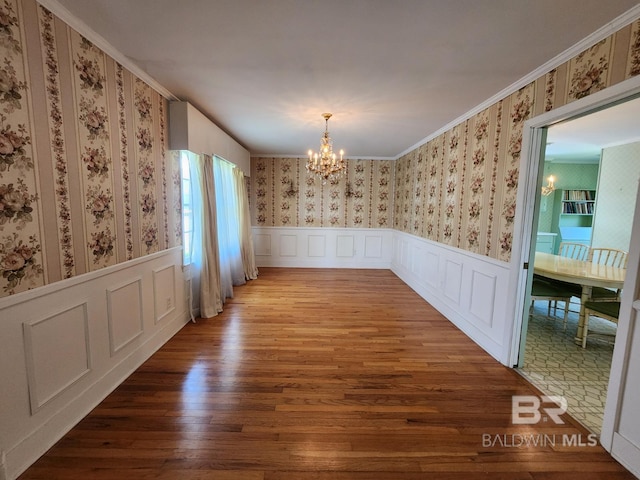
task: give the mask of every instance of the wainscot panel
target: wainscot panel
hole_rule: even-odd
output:
[[[107,289],[108,309],[108,322],[109,326],[111,355],[114,355],[143,333],[142,288],[142,279],[138,277],[124,284],[111,289]]]
[[[175,247],[123,263],[0,299],[0,385],[0,456],[4,461],[0,463],[0,478],[15,478],[88,413],[118,385],[180,329],[188,320],[181,247]]]
[[[504,357],[504,351],[509,345],[504,345],[503,334],[507,324],[507,299],[503,292],[508,291],[509,264],[504,262],[451,247],[402,232],[394,230],[391,269],[400,278],[479,345],[500,362]]]
[[[319,268],[376,268],[389,269],[391,265],[392,247],[392,229],[307,227],[254,227],[252,227],[257,267],[296,267]],[[278,245],[277,249],[272,249],[270,245]]]

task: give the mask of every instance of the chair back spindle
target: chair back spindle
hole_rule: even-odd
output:
[[[609,248],[594,247],[590,249],[588,260],[593,263],[621,268],[626,268],[627,264],[627,252],[622,250]]]
[[[569,258],[585,261],[589,258],[589,246],[584,244],[573,242],[560,242],[559,248],[558,255]]]

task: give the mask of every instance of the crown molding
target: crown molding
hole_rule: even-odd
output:
[[[403,151],[394,157],[347,157],[353,159],[396,160],[418,148],[433,139],[474,116],[527,85],[533,82],[550,71],[565,63],[586,49],[613,34],[625,26],[640,18],[640,4],[635,6],[528,74],[475,107]],[[116,49],[105,39],[67,9],[56,0],[37,0],[42,6],[46,8],[68,25],[93,43],[120,64],[142,80],[146,82],[168,100],[180,100],[127,57]],[[262,154],[251,154],[251,157],[276,158],[306,158],[306,156]]]
[[[278,158],[301,159],[307,159],[309,155],[297,155],[263,154],[251,154],[250,157],[253,158]],[[345,160],[365,160],[388,161],[393,161],[397,159],[394,157],[364,156],[344,156]]]
[[[169,91],[142,69],[114,47],[105,39],[67,9],[56,0],[35,0],[41,5],[59,18],[65,23],[75,30],[136,76],[147,83],[164,97],[169,100],[180,100],[176,96]]]
[[[554,69],[567,62],[582,52],[636,20],[640,17],[640,3],[627,11],[547,62],[469,111],[455,119],[396,156],[396,160],[467,120],[541,77]]]

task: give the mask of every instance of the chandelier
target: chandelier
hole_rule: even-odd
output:
[[[555,187],[554,183],[556,178],[552,175],[550,175],[547,179],[547,184],[546,186],[542,186],[541,191],[541,192],[543,196],[547,196],[551,194],[551,193],[555,191]]]
[[[325,120],[325,131],[321,140],[321,144],[319,153],[315,153],[311,150],[308,151],[308,159],[306,167],[308,171],[315,173],[323,177],[325,182],[329,177],[334,178],[339,176],[346,171],[346,165],[343,157],[344,151],[340,149],[339,158],[333,152],[332,141],[329,135],[328,126],[328,121],[332,114],[330,113],[321,114]]]

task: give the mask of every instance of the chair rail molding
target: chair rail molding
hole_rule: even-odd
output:
[[[182,260],[182,247],[176,247],[143,257],[4,298],[0,302],[0,364],[12,367],[0,369],[0,446],[0,480],[15,478],[47,450],[97,405],[116,387],[189,321]]]

